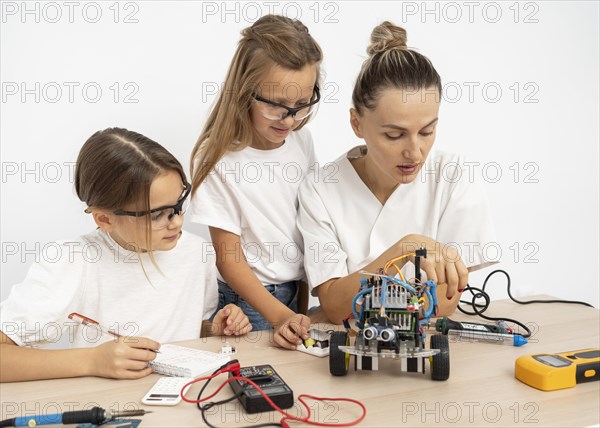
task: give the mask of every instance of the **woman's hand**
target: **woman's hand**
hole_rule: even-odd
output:
[[[233,304],[227,304],[225,307],[218,311],[213,320],[213,327],[210,332],[214,335],[235,335],[237,336],[246,334],[252,330],[252,326],[248,318],[239,307]]]
[[[142,337],[119,337],[112,341],[101,344],[91,350],[92,357],[89,361],[90,365],[90,373],[95,376],[110,378],[129,379],[137,379],[142,378],[152,373],[152,369],[148,363],[156,358],[156,353],[152,351],[160,349],[160,344],[153,340]]]
[[[437,292],[439,303],[440,313],[435,315],[448,315],[452,313],[456,307],[460,294],[468,284],[468,272],[458,252],[454,247],[441,243],[422,235],[409,235],[400,240],[399,243],[405,252],[413,252],[420,248],[427,248],[427,258],[421,258],[421,269],[425,271],[428,280],[433,280],[437,285]]]

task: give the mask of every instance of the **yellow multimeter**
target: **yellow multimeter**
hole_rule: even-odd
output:
[[[579,383],[594,381],[600,380],[600,348],[592,348],[556,354],[536,354],[521,356],[515,362],[515,377],[525,384],[544,391],[549,391],[573,387]]]

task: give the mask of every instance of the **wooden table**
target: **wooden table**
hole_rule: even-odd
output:
[[[305,393],[328,397],[351,397],[359,400],[367,407],[368,413],[361,426],[380,427],[407,426],[544,426],[587,426],[600,423],[600,381],[581,384],[574,388],[550,392],[538,391],[514,379],[514,361],[521,355],[535,353],[554,353],[600,346],[600,319],[598,310],[577,305],[555,304],[518,305],[509,301],[494,301],[486,314],[515,318],[531,326],[534,333],[528,344],[521,348],[481,343],[450,342],[451,373],[449,381],[437,382],[430,380],[428,367],[425,375],[399,372],[396,360],[380,360],[380,370],[376,372],[350,370],[346,377],[334,377],[329,374],[327,358],[319,358],[299,352],[286,351],[269,346],[269,332],[252,333],[246,337],[228,340],[238,350],[235,356],[243,366],[271,364],[294,391],[295,395]],[[0,390],[2,419],[39,413],[45,414],[99,406],[115,410],[144,407],[139,401],[158,377],[153,375],[137,381],[84,378],[2,384]],[[204,426],[200,413],[194,404],[182,403],[174,407],[152,407],[153,413],[142,416],[142,427]],[[275,412],[247,415],[237,400],[208,412],[209,421],[216,426],[241,426],[280,420]],[[323,404],[311,403],[311,408],[316,418],[322,422],[342,422],[356,418],[360,411],[354,405],[333,403]],[[187,346],[218,352],[226,339],[215,337],[180,343]],[[457,312],[452,319],[477,321],[477,317],[468,317]],[[301,408],[297,401],[288,412],[301,415]],[[195,397],[201,387],[194,385],[186,396]],[[216,398],[226,398],[232,394],[227,386]]]

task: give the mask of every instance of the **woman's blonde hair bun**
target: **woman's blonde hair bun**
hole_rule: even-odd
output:
[[[406,30],[393,24],[389,21],[385,21],[374,28],[371,34],[371,42],[367,49],[368,56],[372,56],[376,54],[394,49],[405,50],[407,49],[407,35]]]

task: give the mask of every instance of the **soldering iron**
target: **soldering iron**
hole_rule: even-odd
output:
[[[512,333],[502,325],[486,324],[467,322],[462,322],[454,321],[446,317],[436,320],[435,329],[445,335],[449,335],[468,341],[477,341],[498,344],[505,344],[515,346],[521,346],[529,342],[521,335]]]
[[[65,424],[88,423],[99,425],[118,418],[127,417],[140,416],[152,412],[141,409],[116,411],[108,410],[98,407],[94,407],[88,410],[70,411],[62,413],[41,415],[23,416],[4,420],[0,422],[0,427],[10,427],[29,426],[57,424]]]

